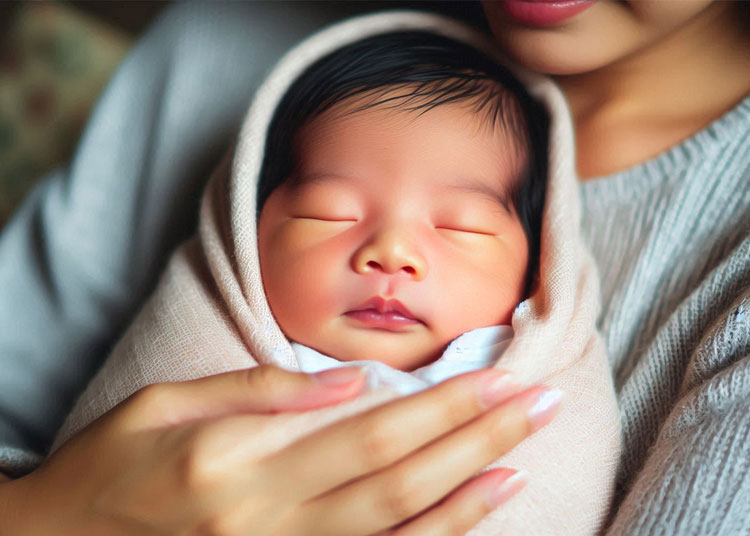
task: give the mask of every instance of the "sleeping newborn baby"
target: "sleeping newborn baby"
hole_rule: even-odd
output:
[[[271,128],[259,188],[258,243],[263,286],[276,322],[291,341],[303,371],[334,367],[341,361],[373,360],[386,366],[368,365],[372,385],[377,377],[401,378],[400,392],[411,392],[412,378],[429,375],[430,383],[465,370],[489,365],[498,358],[498,351],[465,352],[467,348],[490,349],[513,333],[509,327],[467,333],[491,326],[509,326],[513,311],[526,295],[537,264],[546,168],[546,115],[510,73],[470,47],[437,36],[401,33],[377,36],[345,47],[312,66],[287,93]],[[450,342],[464,334],[454,345],[465,351],[434,366]],[[421,367],[416,375],[398,374],[391,370],[412,371]]]
[[[157,289],[81,397],[57,437],[54,448],[135,391],[151,383],[185,380],[266,363],[309,372],[357,364],[367,371],[370,391],[352,402],[290,417],[288,431],[263,448],[276,449],[337,419],[472,369],[495,366],[512,371],[520,384],[544,383],[567,393],[558,418],[492,465],[526,470],[530,483],[514,500],[488,515],[472,532],[479,534],[592,534],[600,529],[611,497],[619,445],[618,417],[609,369],[595,326],[599,290],[593,263],[580,240],[571,130],[561,95],[548,80],[525,73],[523,83],[494,56],[490,45],[474,30],[439,16],[397,11],[357,18],[324,30],[288,53],[258,92],[239,137],[231,169],[227,160],[215,173],[204,195],[198,234],[176,251]]]

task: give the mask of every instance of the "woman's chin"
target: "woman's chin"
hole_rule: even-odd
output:
[[[524,67],[533,71],[550,75],[573,75],[594,71],[614,62],[626,52],[608,49],[600,44],[588,46],[579,39],[562,34],[558,35],[550,35],[544,32],[528,31],[516,28],[509,32],[499,28],[495,33],[497,41],[508,56],[515,62]]]

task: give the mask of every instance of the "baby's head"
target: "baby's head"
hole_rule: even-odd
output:
[[[351,45],[317,62],[290,88],[278,108],[270,128],[259,189],[259,251],[263,283],[272,312],[287,337],[339,360],[374,359],[403,370],[412,370],[437,358],[452,339],[471,329],[509,323],[515,306],[526,296],[537,269],[542,207],[546,180],[546,115],[508,71],[472,48],[435,35],[412,31],[379,36]]]

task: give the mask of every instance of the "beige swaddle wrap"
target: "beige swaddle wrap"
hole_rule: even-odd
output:
[[[391,12],[360,17],[332,26],[312,36],[287,54],[259,90],[244,122],[232,161],[227,159],[213,175],[202,200],[199,233],[176,251],[158,287],[79,400],[60,431],[54,448],[137,390],[151,383],[186,380],[267,363],[294,369],[298,367],[292,349],[271,314],[261,281],[256,232],[256,185],[262,163],[267,129],[279,101],[292,82],[313,62],[341,46],[380,33],[398,30],[429,30],[470,44],[501,60],[490,41],[473,29],[437,15],[409,12]],[[540,283],[533,296],[518,306],[513,317],[514,339],[496,366],[514,371],[519,380],[528,384],[541,382],[563,390],[567,394],[558,418],[494,464],[528,471],[530,484],[515,498],[485,518],[470,534],[588,535],[597,532],[609,505],[620,445],[618,416],[610,373],[601,340],[594,328],[599,306],[597,276],[593,260],[584,247],[579,231],[580,208],[574,164],[573,131],[564,98],[549,79],[514,68],[534,96],[545,103],[551,115],[549,178],[541,241]],[[288,417],[287,427],[263,447],[270,450],[285,445],[311,430],[396,396],[386,389],[366,393],[351,403]]]

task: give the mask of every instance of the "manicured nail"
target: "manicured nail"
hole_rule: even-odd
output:
[[[348,367],[329,369],[312,374],[313,379],[319,384],[326,387],[331,387],[342,386],[350,384],[357,380],[362,378],[363,374],[360,368],[348,366]]]
[[[527,407],[527,415],[530,422],[532,431],[537,431],[552,420],[556,414],[563,396],[563,392],[556,389],[551,389],[544,387],[536,387],[528,390],[520,396],[521,402]]]
[[[505,400],[518,391],[520,387],[513,380],[513,376],[509,371],[495,370],[487,370],[479,380],[479,398],[481,403],[487,408],[492,407]]]
[[[506,502],[525,486],[528,482],[527,473],[524,471],[514,471],[510,476],[506,476],[510,470],[505,469],[501,475],[502,478],[490,492],[488,499],[489,505],[494,508]]]

